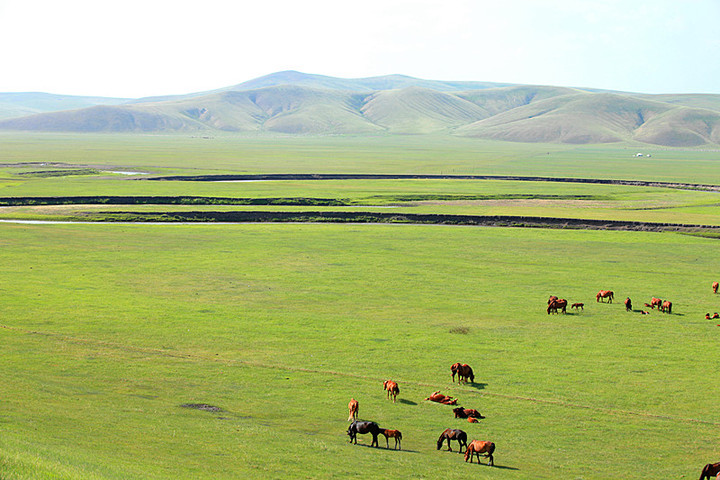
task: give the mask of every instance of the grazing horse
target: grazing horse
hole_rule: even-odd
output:
[[[628,297],[627,297],[624,303],[626,308],[626,311],[632,311],[632,303],[630,298]]]
[[[389,399],[392,394],[393,403],[394,402],[395,403],[397,395],[399,394],[399,387],[397,383],[391,380],[386,380],[383,385],[384,385],[384,390],[387,390],[387,398]]]
[[[457,405],[457,400],[452,397],[443,395],[436,391],[424,400],[429,400],[431,401],[448,405]]]
[[[573,308],[576,310],[579,308],[584,311],[584,303],[576,303],[572,304],[571,308]]]
[[[493,467],[494,461],[493,454],[495,450],[495,444],[492,442],[481,441],[477,440],[473,440],[468,446],[465,453],[465,463],[470,459],[470,463],[472,463],[473,454],[477,456],[478,464],[480,464],[480,454],[484,452],[486,458],[488,458],[488,465]]]
[[[441,434],[437,442],[437,450],[440,450],[445,440],[447,440],[448,450],[446,451],[452,451],[450,445],[450,441],[454,440],[458,441],[459,447],[458,453],[463,453],[462,450],[464,446],[467,450],[467,435],[464,431],[457,429],[445,429]]]
[[[715,312],[712,317],[714,319],[720,318],[720,314],[716,312]]]
[[[395,439],[395,449],[401,449],[401,445],[402,435],[399,430],[381,429],[381,433],[385,436],[386,440],[386,448],[389,448],[389,443],[388,439],[392,437]]]
[[[356,421],[358,417],[359,405],[358,401],[353,398],[352,397],[348,405],[349,412],[349,416],[348,421]]]
[[[702,469],[701,474],[699,480],[708,480],[712,478],[717,476],[720,472],[720,463],[715,463],[713,464],[706,464],[704,468]]]
[[[718,289],[720,285],[718,282],[713,282],[712,287],[714,295],[715,294],[717,294],[718,290]]]
[[[470,383],[474,383],[474,373],[472,369],[469,365],[465,364],[456,363],[451,366],[452,380],[454,383],[456,372],[458,375],[458,382],[460,383],[464,382],[467,383],[469,378]]]
[[[601,299],[608,298],[608,303],[612,303],[614,296],[614,292],[612,291],[606,291],[602,290],[597,293],[596,298],[596,302],[600,302]]]
[[[378,435],[382,432],[377,423],[369,421],[354,421],[349,427],[347,431],[347,435],[350,436],[350,442],[357,444],[357,434],[363,434],[372,433],[373,438],[371,446],[379,447],[378,442]]]
[[[549,305],[547,309],[547,314],[554,313],[558,313],[558,309],[562,311],[562,313],[566,313],[567,301],[566,299],[558,299],[560,300],[555,300],[551,303]]]
[[[672,306],[672,302],[665,300],[659,308],[662,312],[668,313],[671,314]]]
[[[453,409],[454,414],[456,418],[466,418],[470,417],[474,418],[483,419],[486,418],[480,414],[481,413],[474,409],[465,409],[462,407],[458,407]]]
[[[548,305],[549,305],[554,301],[558,300],[558,297],[553,295],[551,295],[548,300]]]
[[[658,298],[652,297],[651,303],[650,305],[653,310],[656,307],[660,308],[662,303],[662,300]]]

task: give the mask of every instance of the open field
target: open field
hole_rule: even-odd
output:
[[[720,311],[720,295],[712,295],[710,283],[720,280],[718,239],[683,234],[423,225],[293,224],[185,225],[96,224],[30,225],[0,223],[0,346],[0,479],[340,478],[373,476],[404,478],[601,479],[690,478],[717,456],[720,410],[711,383],[720,361],[714,354],[720,321],[704,320],[705,313]],[[99,219],[117,212],[256,211],[291,212],[324,211],[474,215],[508,215],[720,225],[720,193],[639,186],[535,182],[446,180],[342,180],[221,183],[140,181],[111,171],[141,171],[152,175],[242,173],[399,173],[530,175],[720,184],[720,152],[653,149],[651,158],[632,156],[646,148],[633,145],[596,146],[532,145],[431,137],[217,138],[0,134],[0,202],[11,197],[130,196],[202,197],[199,204],[27,205],[0,207],[0,219]],[[347,444],[347,402],[352,396],[360,401],[360,417],[403,431],[403,452],[369,448],[370,438],[360,437],[358,447]],[[466,429],[470,437],[496,442],[496,468],[465,464],[459,455],[435,451],[437,436],[447,427]],[[459,405],[480,410],[487,418],[474,425],[453,418],[450,407],[422,401],[435,390],[460,398]],[[544,308],[551,293],[585,305],[585,311],[548,316]],[[462,386],[450,382],[449,365],[458,361],[474,366],[477,384]],[[673,314],[638,313],[653,295],[673,301]],[[386,401],[381,382],[389,377],[400,383],[398,404]],[[600,288],[617,292],[614,305],[592,302]],[[248,205],[213,205],[209,198],[243,199]],[[222,409],[214,412],[181,407],[185,404],[208,404]],[[625,312],[622,300],[632,297],[636,312]],[[253,205],[270,199],[286,199],[276,205]]]
[[[3,400],[0,407],[3,478],[177,478],[354,477],[362,466],[400,477],[434,478],[439,471],[452,471],[455,478],[675,478],[693,474],[716,455],[720,414],[706,381],[720,366],[713,352],[718,328],[703,313],[720,309],[719,299],[708,288],[715,278],[707,267],[720,261],[717,241],[680,235],[624,232],[545,231],[497,228],[346,225],[131,226],[122,225],[1,226],[3,291]],[[361,401],[360,416],[404,432],[403,453],[347,445],[346,404],[351,395]],[[436,437],[446,427],[464,428],[472,436],[497,442],[496,469],[465,465],[458,455],[434,451]],[[421,401],[435,389],[460,398],[462,406],[479,409],[487,418],[475,426],[453,418],[449,407]],[[629,294],[638,308],[653,295],[674,300],[673,315],[626,313],[620,301]],[[585,312],[548,316],[543,308],[550,292],[586,304]],[[461,388],[450,382],[449,365],[458,360],[475,366],[477,384]],[[402,387],[399,403],[386,402],[380,382],[393,377]],[[619,301],[611,305],[591,302],[599,288],[613,288]],[[207,403],[224,409],[221,414],[183,409],[185,403]]]

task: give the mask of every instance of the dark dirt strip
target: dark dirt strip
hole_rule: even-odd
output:
[[[258,211],[209,212],[196,211],[192,212],[111,212],[97,212],[97,220],[111,222],[115,221],[156,222],[212,222],[235,223],[267,222],[338,223],[386,223],[491,226],[533,228],[608,230],[645,231],[657,232],[666,231],[683,231],[690,232],[710,229],[716,231],[720,231],[720,226],[710,225],[644,222],[628,221],[519,216],[423,214],[372,212],[332,212],[326,211],[302,212]],[[94,214],[89,214],[84,220],[93,220]]]
[[[495,180],[518,181],[576,183],[641,186],[713,191],[720,191],[720,185],[670,182],[610,179],[600,179],[560,177],[519,176],[497,175],[453,175],[369,174],[269,174],[243,175],[227,174],[224,175],[169,176],[142,178],[137,181],[196,181],[213,182],[222,181],[255,181],[262,180],[266,181],[293,180],[385,180],[428,179],[455,180]]]

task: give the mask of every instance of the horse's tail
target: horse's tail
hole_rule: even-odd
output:
[[[488,454],[491,455],[494,453],[496,447],[494,443],[495,442],[490,442],[490,444],[488,448]]]

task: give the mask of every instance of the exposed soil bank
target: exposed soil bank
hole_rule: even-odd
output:
[[[561,177],[509,176],[495,175],[403,175],[369,174],[263,174],[259,175],[210,175],[188,176],[169,176],[137,179],[140,180],[171,181],[238,181],[261,180],[327,180],[396,179],[432,179],[465,180],[497,180],[520,181],[548,182],[583,183],[639,186],[673,188],[699,190],[720,191],[720,185],[683,183],[675,182],[656,182],[633,180],[597,179]]]
[[[354,212],[287,212],[265,211],[237,211],[235,212],[169,212],[165,213],[149,212],[97,212],[100,221],[173,222],[212,222],[235,223],[262,222],[298,222],[371,223],[395,223],[461,225],[567,229],[654,231],[686,231],[691,232],[709,229],[720,232],[720,226],[689,224],[659,223],[626,221],[539,217],[515,216],[450,215],[438,214],[413,214]],[[92,220],[94,215],[89,215],[85,220]]]

